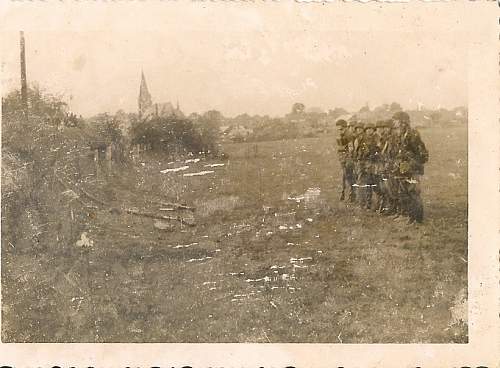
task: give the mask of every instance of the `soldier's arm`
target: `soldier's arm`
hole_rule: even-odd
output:
[[[425,163],[426,161],[427,163],[429,156],[429,154],[424,142],[422,140],[419,132],[415,130],[415,139],[418,152],[418,153]]]

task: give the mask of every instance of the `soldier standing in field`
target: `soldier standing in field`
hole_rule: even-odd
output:
[[[352,204],[356,199],[356,192],[354,186],[356,182],[356,172],[354,154],[354,146],[356,135],[356,121],[352,120],[347,122],[348,147],[347,158],[347,169],[349,174],[348,179],[348,183],[346,183],[346,187],[348,187],[348,199]]]
[[[387,152],[390,129],[388,121],[381,120],[376,122],[376,136],[377,150],[376,159],[374,165],[374,181],[376,185],[372,188],[376,196],[375,204],[372,208],[381,214],[387,204],[388,196],[388,192],[386,184],[387,176],[385,173],[385,168],[387,156],[386,153]]]
[[[382,173],[382,186],[385,197],[381,212],[383,215],[393,215],[398,213],[401,206],[400,203],[400,196],[397,158],[400,148],[400,125],[390,120],[386,122],[388,126],[387,131],[388,131],[385,142],[380,152],[381,160],[383,162]]]
[[[361,205],[363,208],[370,209],[372,208],[372,195],[377,185],[375,180],[376,164],[378,153],[378,140],[375,134],[375,125],[371,123],[367,123],[364,127],[364,133],[361,145],[360,152],[362,167],[360,178],[358,183],[363,190],[362,191],[363,195],[361,199]]]
[[[353,140],[353,145],[352,156],[354,168],[354,173],[355,183],[353,184],[355,195],[357,202],[361,205],[363,204],[364,190],[363,184],[365,173],[365,162],[363,158],[363,151],[362,151],[364,136],[364,124],[358,121],[355,125],[355,130]]]
[[[397,166],[397,177],[399,192],[399,213],[409,217],[409,223],[422,223],[424,215],[423,204],[421,198],[421,177],[424,172],[424,165],[428,160],[428,152],[418,132],[410,127],[410,116],[405,112],[399,112],[393,115],[393,122],[400,127],[399,137],[398,142],[399,148],[396,160]]]
[[[341,193],[340,200],[344,200],[346,191],[347,189],[349,199],[351,202],[353,198],[352,191],[352,185],[354,181],[354,177],[352,160],[350,157],[349,143],[351,142],[351,136],[349,133],[348,124],[345,120],[341,119],[336,121],[337,133],[337,149],[342,175],[342,189]]]

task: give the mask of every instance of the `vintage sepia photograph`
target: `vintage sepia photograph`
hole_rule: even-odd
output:
[[[139,22],[142,26],[9,29],[1,32],[2,135],[1,228],[1,338],[3,343],[189,343],[468,344],[468,204],[469,50],[464,29],[450,27],[438,33],[426,27],[390,28],[401,13],[392,12],[383,18],[388,27],[342,28],[322,15],[321,11],[296,6],[231,8],[221,20],[203,6],[173,6],[170,11]]]

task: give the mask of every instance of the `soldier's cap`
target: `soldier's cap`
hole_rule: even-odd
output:
[[[364,128],[365,130],[370,129],[375,129],[375,125],[372,123],[369,123],[365,124]]]
[[[387,127],[387,122],[383,120],[378,120],[375,125],[377,127],[375,128],[380,128]]]
[[[364,129],[364,124],[361,122],[357,122],[354,126],[356,127],[354,128],[359,128]]]
[[[404,124],[409,124],[410,120],[409,114],[403,111],[398,111],[400,112],[397,112],[393,115],[392,120],[396,120]]]
[[[347,127],[347,121],[343,119],[338,119],[340,120],[337,120],[335,124],[337,125],[335,126],[342,127]]]

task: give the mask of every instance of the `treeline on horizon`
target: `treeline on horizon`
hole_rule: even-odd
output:
[[[163,116],[153,116],[146,119],[140,119],[137,113],[126,113],[122,109],[113,114],[101,113],[89,118],[84,118],[71,112],[62,97],[45,92],[35,85],[28,88],[29,113],[31,121],[42,123],[58,127],[78,127],[84,133],[88,140],[98,144],[120,144],[126,151],[128,146],[139,144],[154,151],[171,150],[174,145],[176,150],[198,153],[217,153],[220,141],[245,142],[290,139],[305,137],[313,137],[332,132],[336,120],[340,118],[366,122],[390,119],[395,112],[403,110],[397,102],[377,106],[372,109],[367,106],[353,112],[340,107],[325,111],[317,107],[306,107],[303,103],[297,102],[292,105],[289,113],[281,117],[271,117],[267,115],[250,115],[245,113],[232,117],[225,117],[220,111],[210,110],[201,114],[197,113]],[[445,126],[452,124],[462,125],[467,123],[468,111],[466,107],[457,107],[453,109],[429,109],[407,110],[415,127]],[[2,98],[2,112],[4,135],[4,144],[9,142],[11,123],[22,119],[22,106],[19,90],[14,90]]]

